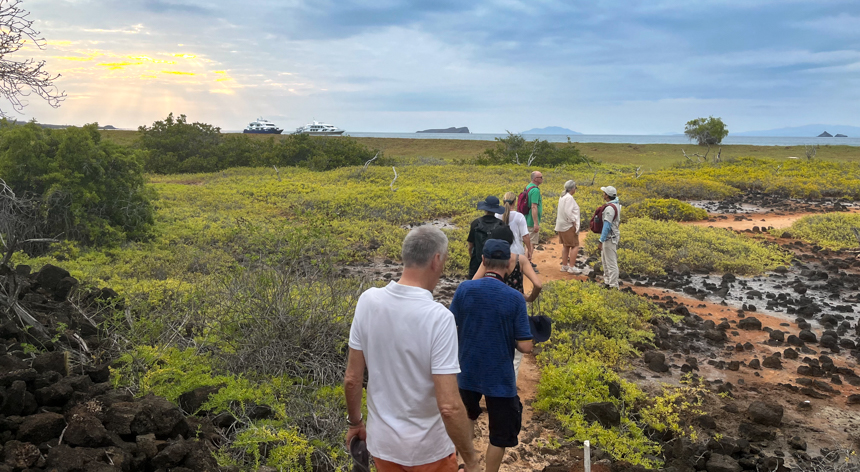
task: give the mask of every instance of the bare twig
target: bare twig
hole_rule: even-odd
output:
[[[539,142],[538,139],[535,139],[532,152],[531,153],[528,159],[527,163],[527,167],[531,167],[530,166],[536,158],[536,154],[538,142]]]
[[[279,170],[274,164],[273,167],[276,173],[277,178],[279,182],[282,181],[279,171]]]
[[[29,13],[20,7],[21,0],[0,0],[0,25],[4,25],[0,34],[0,94],[9,101],[15,111],[20,113],[28,103],[22,97],[34,94],[42,98],[52,107],[57,108],[66,97],[65,92],[60,92],[53,83],[60,75],[53,76],[43,69],[45,61],[36,61],[31,58],[18,61],[9,59],[9,56],[19,51],[27,43],[33,44],[39,49],[44,50],[46,46],[45,38],[40,37],[40,33],[32,28],[33,20],[28,19]],[[0,110],[0,116],[5,117],[6,113]]]
[[[371,159],[365,162],[365,163],[362,169],[366,171],[370,164],[378,158],[379,154],[379,152],[377,152],[375,156]]]
[[[396,191],[397,189],[393,187],[393,185],[397,178],[398,176],[395,167],[393,166],[392,168],[394,172],[394,177],[390,184],[390,187],[392,191]]]
[[[638,166],[635,172],[635,178],[637,179],[643,175],[643,173],[641,170],[641,166]]]

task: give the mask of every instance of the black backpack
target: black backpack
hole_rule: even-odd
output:
[[[483,247],[486,241],[491,239],[491,232],[506,225],[500,220],[495,217],[492,223],[485,221],[484,217],[480,217],[477,221],[474,234],[474,247],[473,252],[470,256],[469,279],[477,272],[481,264]]]

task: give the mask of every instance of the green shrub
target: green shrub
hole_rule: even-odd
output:
[[[637,179],[627,178],[619,189],[620,192],[626,186],[643,189],[649,194],[657,197],[684,200],[721,200],[740,193],[738,189],[724,183],[691,175],[679,176],[673,175],[671,171],[661,171],[656,173],[644,175]]]
[[[148,235],[153,223],[152,191],[145,186],[140,153],[107,141],[102,141],[96,123],[81,128],[45,129],[32,122],[22,126],[12,124],[3,119],[0,123],[0,176],[18,195],[34,195],[40,200],[45,234],[37,236],[80,241],[87,244],[115,244],[131,239],[142,239]]]
[[[593,283],[573,281],[547,283],[539,305],[540,312],[554,319],[552,336],[538,356],[541,372],[534,408],[551,414],[564,427],[566,440],[591,440],[615,458],[652,468],[661,465],[651,457],[660,455],[660,446],[645,433],[646,426],[661,431],[667,429],[680,434],[690,434],[681,427],[687,418],[681,413],[660,416],[677,393],[670,389],[662,396],[650,398],[633,383],[625,380],[614,370],[625,366],[627,357],[638,354],[633,344],[648,344],[652,338],[648,323],[656,318],[670,316],[650,302],[634,294],[605,289]],[[606,428],[583,417],[583,406],[596,402],[611,402],[621,414],[621,426]]]
[[[618,253],[620,271],[642,275],[664,275],[666,268],[678,269],[684,267],[690,270],[702,270],[749,275],[759,274],[790,262],[790,255],[775,245],[770,245],[755,241],[726,229],[684,225],[674,222],[663,222],[642,218],[634,218],[622,224]],[[588,254],[597,254],[597,238],[588,238],[586,244]]]
[[[556,145],[545,140],[526,141],[521,135],[508,132],[508,136],[504,138],[495,138],[496,146],[487,149],[475,159],[474,164],[481,165],[503,165],[507,164],[522,165],[530,165],[546,167],[557,167],[563,165],[572,165],[588,163],[594,163],[595,161],[582,154],[569,139],[566,144]]]
[[[846,213],[828,213],[824,214],[806,216],[797,221],[787,230],[793,237],[808,241],[826,248],[835,250],[853,248],[857,248],[859,243],[853,230],[860,230],[860,214]],[[775,229],[770,231],[778,236],[783,234],[786,230],[782,229]]]
[[[707,211],[694,207],[688,203],[682,202],[676,199],[647,199],[640,202],[630,205],[625,208],[625,213],[628,218],[633,218],[642,217],[656,220],[673,221],[695,221],[707,219],[708,215]]]

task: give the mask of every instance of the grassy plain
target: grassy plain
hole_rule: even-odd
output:
[[[407,163],[439,164],[473,159],[491,145],[492,141],[445,139],[415,139],[359,137],[354,139],[369,147],[383,150],[386,156]],[[642,166],[644,170],[660,170],[685,161],[682,150],[692,157],[693,153],[705,154],[706,149],[691,143],[686,145],[666,144],[586,143],[576,143],[576,147],[587,156],[608,164]],[[790,157],[805,159],[804,146],[777,146],[723,145],[722,150],[723,160],[739,157],[757,157],[783,159]],[[818,150],[817,159],[828,161],[860,162],[860,147],[848,146],[833,146],[825,145]],[[120,144],[130,145],[137,139],[138,131],[110,130],[101,132],[103,136]],[[250,135],[254,139],[268,139],[270,136]],[[715,153],[717,149],[713,148],[711,152]]]

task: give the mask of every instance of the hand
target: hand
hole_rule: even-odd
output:
[[[534,232],[539,233],[540,231],[539,223],[535,222],[534,227],[533,225]]]
[[[532,261],[533,252],[534,251],[530,249],[528,252],[528,253],[527,257],[530,262]]]
[[[602,246],[603,248],[602,242],[600,243],[598,243],[598,250],[601,251],[602,251]]]
[[[347,450],[349,450],[350,443],[353,437],[358,436],[362,440],[366,441],[367,436],[364,422],[362,421],[356,426],[350,426],[347,432],[346,438],[346,442]]]

